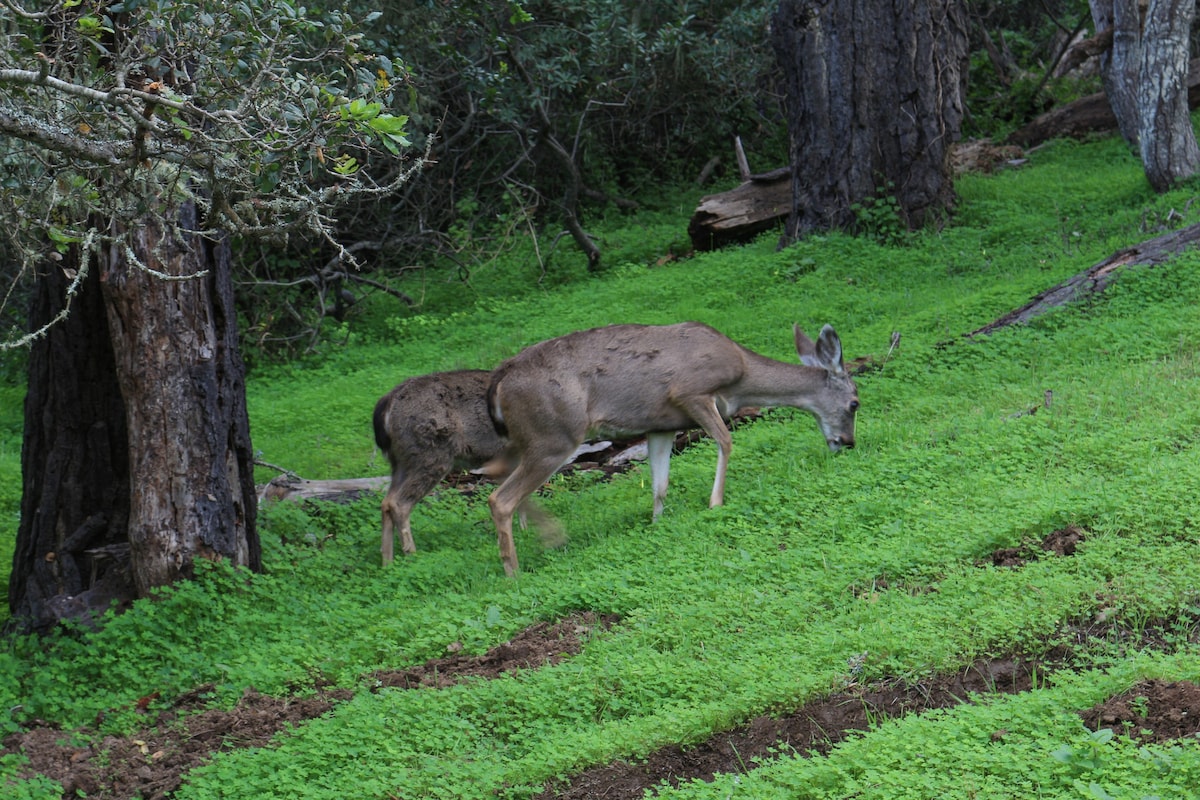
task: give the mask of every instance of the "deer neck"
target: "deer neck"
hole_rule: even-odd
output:
[[[810,407],[812,397],[825,383],[827,375],[826,369],[779,361],[751,353],[746,361],[746,369],[740,380],[721,393],[731,413],[739,408],[759,406],[785,406],[806,409]]]

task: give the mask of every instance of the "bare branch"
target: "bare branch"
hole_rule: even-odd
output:
[[[61,0],[55,3],[53,7],[37,12],[31,12],[26,10],[11,0],[0,0],[1,3],[19,17],[31,20],[39,20],[46,19],[62,8],[62,4]]]
[[[88,274],[91,261],[90,256],[93,244],[99,234],[94,230],[89,230],[80,246],[80,267],[73,275],[68,274],[72,279],[67,288],[63,307],[56,316],[37,329],[16,340],[10,341],[0,340],[0,351],[14,349],[25,346],[46,335],[51,328],[63,320],[69,315],[73,299],[77,294]]]
[[[155,269],[147,265],[140,260],[130,245],[126,242],[124,246],[124,254],[129,263],[138,269],[164,281],[173,282],[183,282],[203,278],[208,275],[208,270],[201,270],[192,274],[184,275],[171,275]]]
[[[131,142],[98,142],[81,139],[78,132],[48,124],[23,113],[0,107],[0,133],[34,143],[40,146],[90,163],[107,166],[117,166],[129,160],[134,151]]]

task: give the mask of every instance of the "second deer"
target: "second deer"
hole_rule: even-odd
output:
[[[394,557],[394,529],[399,527],[402,553],[409,554],[416,552],[409,521],[413,507],[453,470],[478,468],[502,456],[507,443],[496,431],[487,411],[485,398],[491,372],[483,370],[461,370],[417,376],[402,382],[376,403],[373,419],[376,444],[387,456],[391,466],[391,483],[382,503],[382,560],[386,566]]]
[[[493,374],[487,392],[488,409],[499,433],[508,437],[517,465],[488,499],[503,563],[509,576],[519,569],[511,527],[515,510],[571,456],[588,437],[646,435],[654,496],[654,518],[660,515],[667,489],[671,448],[677,430],[700,427],[718,443],[718,458],[710,506],[721,505],[732,440],[724,420],[744,406],[788,406],[812,413],[832,451],[854,446],[858,393],[854,382],[845,369],[840,339],[832,327],[825,325],[814,343],[796,326],[793,333],[800,364],[778,361],[748,350],[704,323],[686,322],[668,326],[614,325],[577,332],[530,346],[499,366]]]

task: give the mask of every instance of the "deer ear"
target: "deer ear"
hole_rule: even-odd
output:
[[[843,353],[840,339],[830,324],[825,324],[820,332],[816,346],[818,360],[828,369],[837,374],[844,373]]]
[[[822,329],[816,343],[807,337],[798,326],[794,326],[794,330],[797,350],[801,363],[808,366],[821,367],[837,374],[843,373],[844,369],[840,339],[832,327],[827,324]]]
[[[801,329],[798,325],[794,325],[795,346],[801,363],[807,366],[818,367],[823,366],[819,361],[817,354],[817,349],[815,344]]]

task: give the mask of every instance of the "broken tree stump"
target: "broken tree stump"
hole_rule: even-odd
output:
[[[792,204],[791,167],[783,167],[766,173],[752,175],[736,188],[725,192],[704,196],[691,219],[688,229],[693,248],[698,251],[709,251],[734,243],[744,242],[781,224],[790,212]]]

